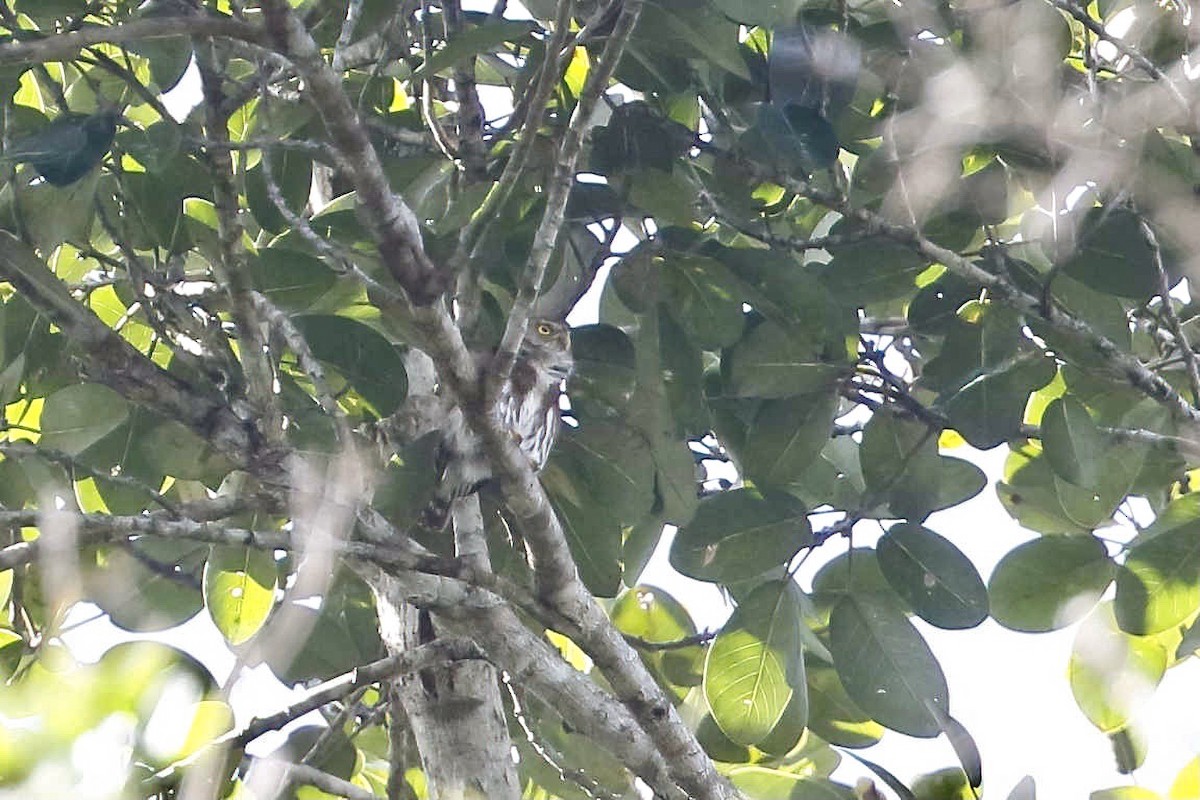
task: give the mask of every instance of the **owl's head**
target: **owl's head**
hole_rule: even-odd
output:
[[[536,319],[531,320],[519,354],[523,360],[539,365],[553,373],[561,379],[567,378],[572,370],[573,362],[571,351],[570,329],[565,323],[547,319]]]

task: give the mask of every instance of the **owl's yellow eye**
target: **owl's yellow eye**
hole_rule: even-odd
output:
[[[550,336],[553,332],[552,326],[546,323],[539,323],[536,328],[537,333],[542,336]]]

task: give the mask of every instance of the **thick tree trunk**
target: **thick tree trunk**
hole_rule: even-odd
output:
[[[521,789],[512,755],[496,668],[491,663],[476,659],[455,662],[398,677],[396,688],[418,746],[430,797],[440,800],[519,800]],[[390,653],[402,652],[427,642],[436,634],[432,622],[414,607],[395,599],[399,594],[385,577],[382,585],[374,585],[382,638]]]

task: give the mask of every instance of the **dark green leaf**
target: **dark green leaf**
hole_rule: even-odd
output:
[[[42,436],[40,442],[43,446],[74,455],[80,454],[115,430],[127,420],[131,409],[128,402],[113,390],[99,384],[80,384],[66,387],[46,398],[41,417]]]
[[[941,721],[948,711],[948,689],[939,664],[919,633],[898,609],[875,594],[846,595],[834,606],[830,620],[830,647],[838,673],[849,696],[878,722],[897,731],[919,737],[934,737],[942,731]]]
[[[140,542],[136,545],[138,556],[119,548],[105,548],[96,553],[95,566],[85,572],[85,591],[88,598],[108,614],[115,625],[126,630],[142,632],[164,630],[177,626],[199,612],[204,605],[200,585],[201,570],[209,552],[208,545],[191,542],[160,540]]]
[[[832,248],[833,259],[820,271],[830,290],[844,302],[860,306],[895,299],[911,293],[916,289],[915,281],[918,275],[926,269],[928,261],[908,248],[879,239],[869,239]],[[832,234],[846,233],[846,226],[840,223],[831,230]]]
[[[1063,267],[1066,274],[1094,289],[1121,297],[1144,299],[1156,292],[1158,279],[1153,253],[1141,230],[1139,216],[1123,208],[1106,209],[1096,208],[1089,211],[1080,229],[1080,247]]]
[[[747,476],[760,486],[782,487],[797,481],[815,461],[829,439],[839,400],[832,392],[766,401],[762,403],[748,430],[746,443],[741,456],[741,462]]]
[[[713,0],[713,5],[733,20],[748,25],[770,28],[795,21],[797,13],[803,5],[802,0]]]
[[[299,251],[275,248],[267,248],[259,251],[257,259],[251,262],[250,271],[257,288],[279,308],[289,311],[305,311],[336,283],[336,274],[318,258]]]
[[[264,659],[275,675],[286,684],[325,680],[382,657],[384,652],[378,633],[378,624],[373,596],[367,586],[347,571],[340,570],[322,598],[319,611],[295,602],[284,603],[279,613],[292,620],[296,631],[306,631],[305,638],[286,648],[281,647],[267,648]]]
[[[433,75],[454,65],[459,61],[479,54],[493,51],[506,42],[515,42],[527,40],[537,27],[534,23],[524,20],[500,20],[468,29],[458,34],[443,48],[427,58],[425,62],[411,74],[411,79],[421,79]]]
[[[829,389],[845,373],[845,366],[831,362],[814,346],[790,336],[786,330],[767,321],[755,327],[729,351],[731,384],[736,396],[772,398],[813,393]]]
[[[394,412],[407,394],[407,376],[399,350],[374,329],[352,319],[336,316],[313,315],[296,317],[293,322],[305,337],[314,356],[336,368],[358,393],[375,407],[382,416]]]
[[[720,262],[703,256],[687,255],[672,255],[665,258],[662,265],[661,284],[664,294],[665,306],[694,343],[702,349],[710,350],[731,345],[741,337],[744,321],[741,298],[737,292],[734,278]]]
[[[836,670],[830,666],[810,659],[807,663],[808,693],[810,706],[809,717],[809,727],[817,735],[834,745],[853,748],[868,747],[878,742],[884,733],[884,729],[850,699],[844,688]]]
[[[758,105],[755,123],[738,141],[738,150],[749,158],[767,162],[789,172],[806,174],[828,167],[836,161],[839,145],[832,125],[819,111],[794,105],[783,108],[767,102]]]
[[[303,211],[309,196],[312,174],[312,158],[305,154],[294,150],[281,149],[273,155],[270,175],[266,170],[265,162],[261,161],[246,172],[246,201],[255,218],[264,229],[277,233],[288,230],[291,225],[279,210],[270,196],[269,181],[273,181],[286,207],[298,215]]]
[[[881,570],[893,588],[917,614],[931,624],[948,629],[973,628],[986,618],[988,609],[987,590],[976,569],[967,557],[948,540],[926,528],[908,523],[894,525],[877,544],[877,555]]]
[[[671,548],[670,559],[672,565],[683,574],[701,580],[727,582],[751,578],[786,563],[801,549],[811,544],[812,531],[806,516],[807,510],[798,499],[780,492],[761,492],[749,489],[737,489],[712,496],[702,501],[692,521],[679,530]]]
[[[553,497],[567,501],[595,515],[603,515],[620,526],[636,523],[650,511],[653,501],[654,465],[646,440],[632,428],[613,422],[589,421],[580,427],[564,429],[559,437],[543,478]]]
[[[1085,488],[1096,488],[1100,482],[1104,445],[1098,428],[1083,405],[1071,395],[1053,400],[1045,410],[1042,421],[1042,438],[1046,459],[1057,475],[1073,484]]]

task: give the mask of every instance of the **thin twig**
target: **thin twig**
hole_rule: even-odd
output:
[[[1162,303],[1163,315],[1169,329],[1176,339],[1175,345],[1183,357],[1191,390],[1193,403],[1200,403],[1200,370],[1195,353],[1186,336],[1170,295],[1170,284],[1163,260],[1161,247],[1153,230],[1147,221],[1139,217],[1139,227],[1146,244],[1150,247],[1156,271],[1158,293]]]
[[[288,782],[294,784],[298,783],[312,786],[326,793],[349,800],[378,800],[377,796],[371,791],[360,787],[350,782],[306,764],[297,764],[274,761],[286,770]]]
[[[144,494],[164,509],[174,514],[180,514],[179,505],[149,485],[135,478],[94,468],[63,452],[22,441],[0,442],[0,453],[9,458],[37,457],[60,465],[70,473],[78,473],[133,489]]]
[[[576,164],[587,134],[594,122],[594,112],[599,99],[605,92],[639,17],[642,6],[641,0],[626,0],[612,32],[597,63],[589,73],[557,155],[555,170],[546,193],[546,207],[534,237],[529,259],[517,282],[518,289],[495,360],[485,396],[488,400],[497,397],[502,386],[509,380],[519,345],[524,338],[550,260],[555,250],[564,222],[565,210],[575,176]]]
[[[487,179],[487,145],[484,139],[484,109],[477,90],[474,60],[473,55],[456,63],[453,71],[455,97],[458,103],[456,114],[457,152],[468,183],[480,183]],[[448,45],[463,32],[463,20],[461,0],[442,0],[442,11],[445,37]]]
[[[1073,0],[1048,0],[1056,7],[1064,10],[1100,39],[1109,43],[1157,81],[1164,85],[1174,101],[1187,113],[1191,115],[1191,104],[1172,79],[1140,51],[1121,38],[1109,34],[1102,23],[1092,18],[1088,12]]]
[[[554,26],[542,65],[531,92],[522,96],[529,110],[512,152],[499,179],[486,196],[478,209],[460,233],[456,251],[450,262],[451,269],[461,276],[459,283],[470,279],[470,266],[477,256],[476,249],[526,171],[544,114],[560,76],[560,64],[551,54],[568,38],[573,0],[559,0]]]
[[[870,232],[891,240],[918,253],[964,279],[987,289],[994,299],[1032,318],[1040,318],[1058,333],[1103,357],[1113,373],[1120,376],[1132,386],[1166,407],[1174,414],[1193,423],[1200,423],[1200,410],[1186,399],[1169,383],[1134,356],[1124,351],[1110,339],[1096,332],[1090,325],[1054,306],[1046,307],[1039,298],[1024,291],[1005,276],[988,271],[975,262],[929,240],[914,227],[892,222],[876,212],[851,205],[846,198],[818,188],[807,181],[772,172],[711,145],[705,145],[705,150],[732,161],[757,177],[773,181],[786,189],[837,212]]]

